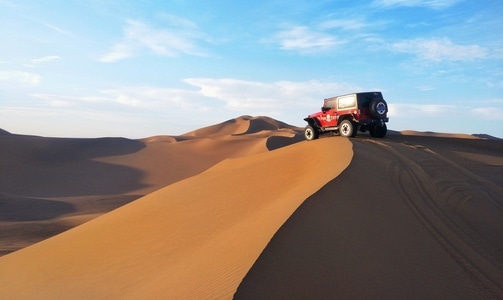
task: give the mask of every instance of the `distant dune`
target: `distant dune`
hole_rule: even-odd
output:
[[[243,116],[177,136],[158,136],[137,140],[119,138],[63,139],[17,135],[0,130],[0,247],[4,254],[15,251],[0,258],[0,299],[15,299],[396,299],[503,299],[503,140],[465,135],[409,131],[391,132],[385,139],[375,139],[363,134],[351,139],[327,136],[315,141],[304,142],[301,129],[267,117]]]
[[[10,134],[8,131],[1,129],[0,130],[0,135],[6,135]]]
[[[266,117],[257,117],[243,116],[226,122],[197,130],[181,136],[159,136],[136,140],[120,138],[77,139],[51,138],[10,134],[0,135],[0,200],[6,209],[0,210],[0,254],[8,253],[44,239],[87,221],[165,186],[200,173],[221,161],[230,158],[266,152],[301,140],[299,129]],[[33,212],[26,213],[26,204],[33,202],[37,198],[36,206],[41,215],[26,217]]]

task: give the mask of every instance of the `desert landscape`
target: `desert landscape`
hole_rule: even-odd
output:
[[[382,140],[363,134],[351,139],[328,135],[314,141],[304,141],[302,129],[268,117],[243,116],[177,136],[157,136],[136,140],[116,137],[83,139],[29,136],[0,131],[0,299],[503,299],[503,140],[486,136],[408,131],[391,132]]]

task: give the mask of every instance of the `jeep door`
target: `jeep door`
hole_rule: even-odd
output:
[[[336,103],[336,99],[334,98],[328,98],[330,99],[325,99],[322,117],[322,127],[330,127],[337,126],[337,116]]]

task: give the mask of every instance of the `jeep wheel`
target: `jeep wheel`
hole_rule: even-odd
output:
[[[371,137],[376,137],[376,126],[372,126],[368,128],[369,133]]]
[[[339,128],[339,132],[341,136],[348,137],[353,137],[357,134],[356,133],[353,123],[349,120],[343,120],[340,125]]]
[[[308,139],[308,141],[317,139],[319,136],[319,132],[315,128],[310,125],[307,125],[304,130],[304,136],[307,141]]]
[[[388,111],[388,107],[386,101],[384,100],[374,100],[370,103],[369,107],[369,111],[373,118],[385,118]]]
[[[376,126],[371,128],[369,131],[371,136],[374,137],[379,138],[383,138],[387,133],[387,127],[385,123],[384,125],[380,126]]]

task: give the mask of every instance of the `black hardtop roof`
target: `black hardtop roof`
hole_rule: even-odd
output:
[[[364,92],[352,93],[341,95],[330,97],[323,100],[331,100],[336,98],[341,97],[352,95],[356,95],[357,97],[362,96],[366,96],[370,94],[375,95],[379,94],[382,98],[382,93],[379,91],[374,91],[370,92]]]

